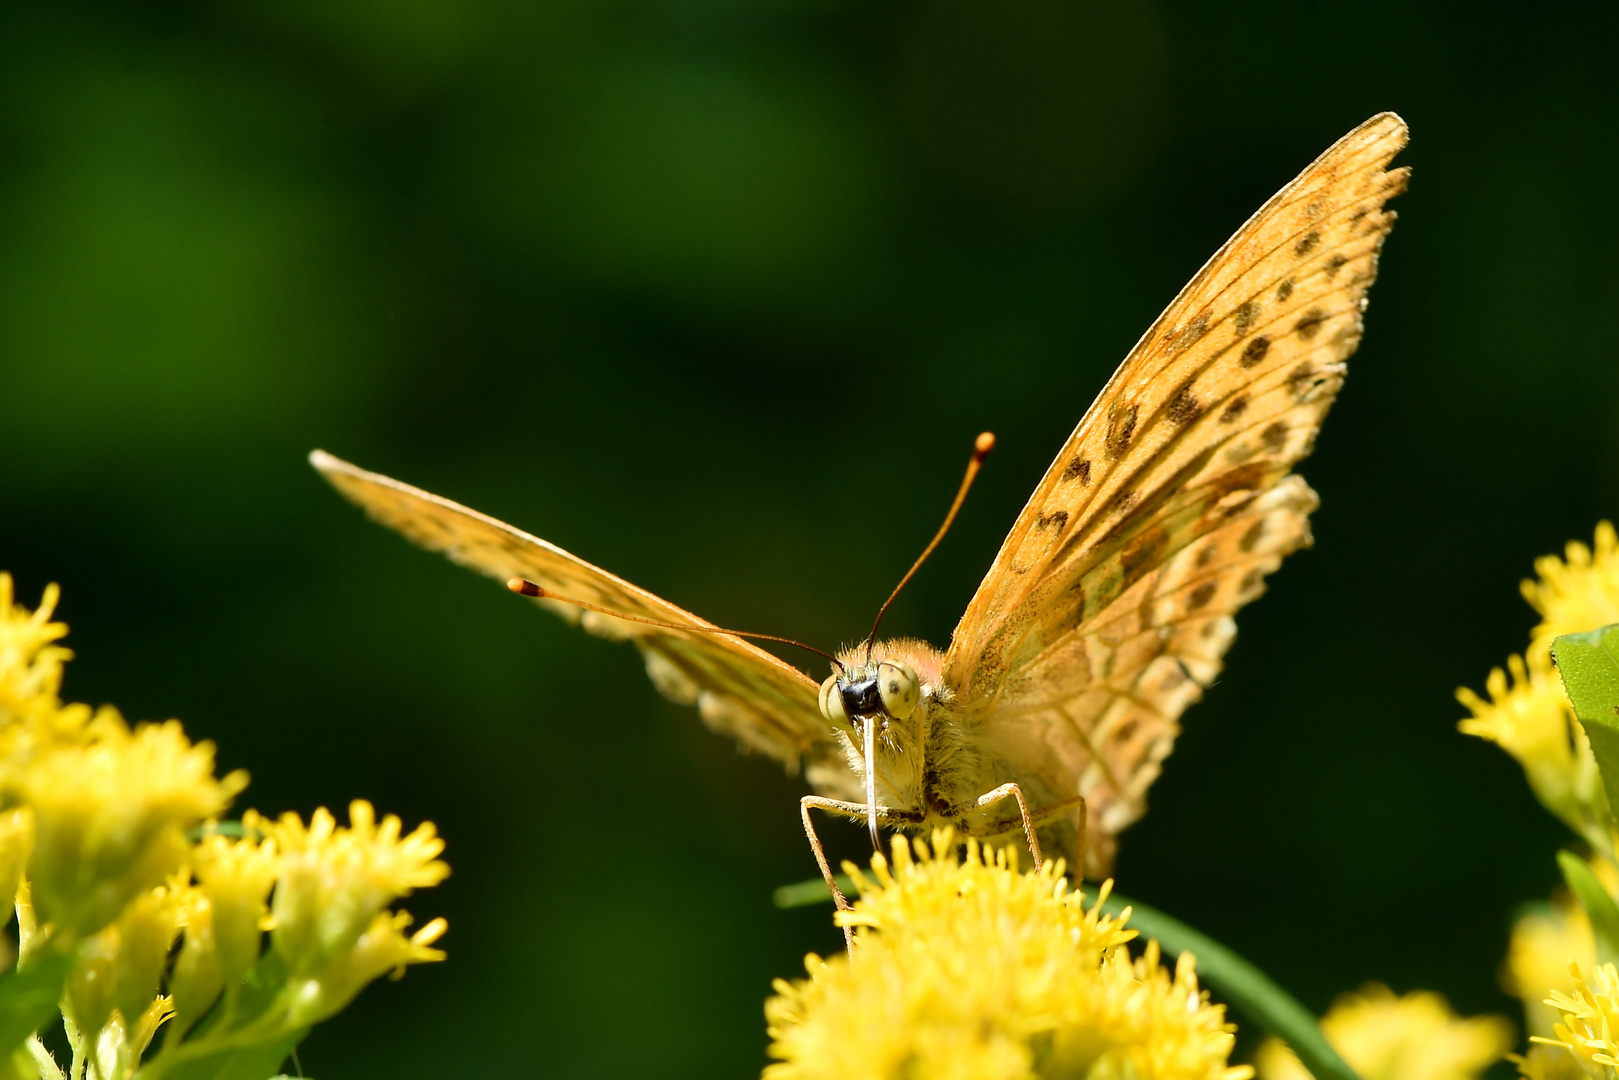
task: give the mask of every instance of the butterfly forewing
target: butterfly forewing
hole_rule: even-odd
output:
[[[1360,335],[1365,293],[1375,276],[1379,246],[1395,217],[1382,204],[1403,189],[1407,171],[1385,168],[1406,140],[1406,127],[1394,114],[1381,114],[1343,138],[1271,200],[1203,267],[1126,358],[1074,432],[1028,503],[955,631],[944,678],[1013,775],[1027,774],[1056,796],[1084,794],[1090,807],[1092,872],[1106,870],[1117,831],[1141,815],[1145,791],[1172,745],[1179,714],[1217,673],[1234,631],[1231,615],[1259,592],[1284,555],[1310,540],[1306,520],[1316,497],[1290,470],[1310,449]]]
[[[536,602],[604,637],[632,640],[643,653],[649,675],[662,693],[684,704],[695,704],[708,725],[796,771],[801,762],[813,769],[833,761],[836,752],[831,730],[816,705],[817,684],[800,670],[741,639],[726,634],[692,633],[646,626],[542,599]],[[456,562],[501,581],[518,576],[564,595],[633,615],[696,626],[711,625],[681,608],[588,563],[547,542],[453,502],[315,451],[310,461],[343,494],[374,518],[427,549],[441,552]]]

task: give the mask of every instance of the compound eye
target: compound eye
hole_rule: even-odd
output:
[[[819,701],[820,709],[826,719],[835,723],[847,723],[848,719],[838,681],[838,676],[834,673],[824,681],[820,689]]]
[[[895,719],[905,719],[913,713],[917,706],[920,694],[920,685],[916,674],[910,666],[900,661],[885,660],[878,667],[878,689],[885,710]]]

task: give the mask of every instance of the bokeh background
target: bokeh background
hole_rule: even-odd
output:
[[[1496,981],[1514,906],[1547,895],[1562,834],[1502,752],[1457,734],[1454,692],[1524,645],[1533,616],[1516,592],[1532,561],[1619,511],[1619,225],[1609,212],[1619,169],[1612,5],[938,0],[879,4],[818,0],[108,4],[74,1],[0,8],[0,556],[28,602],[59,580],[76,650],[66,693],[141,718],[177,717],[255,777],[242,805],[307,812],[359,796],[445,832],[455,876],[407,906],[450,919],[449,962],[376,987],[302,1049],[311,1076],[748,1077],[763,1064],[768,981],[839,945],[826,909],[775,911],[770,890],[815,874],[795,816],[802,783],[735,749],[652,691],[632,650],[592,639],[367,523],[305,465],[316,445],[511,520],[721,623],[791,634],[824,645],[852,640],[938,523],[974,434],[993,428],[1002,442],[953,534],[886,624],[943,643],[1030,488],[1120,357],[1191,273],[1253,209],[1349,127],[1386,108],[1412,123],[1414,170],[1346,390],[1303,473],[1322,494],[1314,550],[1294,557],[1244,617],[1226,675],[1198,707],[1118,865],[1120,889],[1189,920],[1258,962],[1316,1010],[1367,980],[1443,990],[1462,1011],[1515,1011]],[[862,855],[858,829],[830,829],[838,853]]]

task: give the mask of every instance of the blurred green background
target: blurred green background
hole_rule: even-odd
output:
[[[768,982],[840,943],[826,910],[774,911],[770,890],[815,874],[796,819],[802,783],[735,749],[652,691],[632,650],[591,639],[369,524],[305,465],[316,446],[502,516],[717,621],[832,644],[854,639],[943,513],[974,433],[993,428],[1001,444],[953,534],[886,624],[943,643],[1024,498],[1119,358],[1198,265],[1271,193],[1359,120],[1393,108],[1412,124],[1414,170],[1346,390],[1303,473],[1322,494],[1314,550],[1294,557],[1242,622],[1226,676],[1199,706],[1121,855],[1119,888],[1190,921],[1245,953],[1317,1009],[1368,979],[1442,990],[1464,1011],[1515,1011],[1495,981],[1514,905],[1547,895],[1563,835],[1502,752],[1456,734],[1453,692],[1524,646],[1533,617],[1515,588],[1533,560],[1619,511],[1619,226],[1609,211],[1619,170],[1613,5],[1359,4],[757,0],[508,4],[424,0],[118,5],[77,1],[0,11],[0,556],[29,604],[59,580],[76,650],[66,693],[143,719],[177,716],[255,778],[241,805],[307,812],[358,797],[443,830],[455,876],[407,907],[450,919],[449,962],[376,987],[303,1047],[311,1076],[752,1076],[763,1062]],[[867,851],[858,828],[831,829],[838,854]]]

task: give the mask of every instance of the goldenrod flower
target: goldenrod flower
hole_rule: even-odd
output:
[[[1509,657],[1510,676],[1498,668],[1492,670],[1485,685],[1490,701],[1486,701],[1466,687],[1456,690],[1457,699],[1474,714],[1458,724],[1460,731],[1495,742],[1519,761],[1538,800],[1596,848],[1612,853],[1611,817],[1600,774],[1583,727],[1578,723],[1547,651],[1530,651],[1528,662],[1516,655]]]
[[[378,824],[371,804],[359,799],[350,804],[350,827],[338,828],[332,813],[323,807],[316,810],[307,829],[297,815],[289,812],[273,823],[250,813],[243,822],[275,840],[281,852],[281,873],[272,906],[273,940],[294,973],[317,966],[351,947],[370,928],[377,914],[390,903],[415,889],[435,885],[448,874],[448,866],[436,858],[444,846],[431,823],[425,823],[401,839],[401,819],[389,814]]]
[[[0,1046],[0,1077],[130,1079],[134,1076],[268,1075],[311,1024],[336,1012],[379,975],[445,956],[431,945],[446,929],[441,918],[407,936],[411,916],[388,906],[416,888],[437,884],[449,872],[431,823],[404,837],[398,817],[377,818],[369,803],[353,803],[350,828],[340,828],[323,808],[307,827],[293,814],[272,823],[249,812],[241,840],[209,832],[193,846],[187,830],[219,815],[246,784],[245,772],[215,778],[213,745],[189,742],[177,722],[130,727],[115,710],[63,704],[58,697],[67,650],[55,644],[67,628],[50,620],[57,594],[53,585],[33,614],[12,602],[12,580],[0,573],[0,896],[15,900],[21,971],[35,973],[22,992],[13,984],[8,1007],[36,1025],[35,1007],[59,998],[74,1063],[64,1072],[36,1036],[12,1054]],[[162,1049],[142,1060],[159,1027],[173,1018]],[[272,931],[273,954],[262,950],[264,932]]]
[[[1531,1045],[1526,1055],[1508,1054],[1508,1059],[1515,1063],[1523,1080],[1587,1080],[1586,1074],[1575,1057],[1561,1045]]]
[[[209,1011],[224,990],[225,980],[215,938],[212,905],[202,889],[192,890],[190,905],[184,916],[184,935],[169,978],[169,986],[174,1016],[174,1023],[169,1039],[178,1040]]]
[[[1593,549],[1577,541],[1567,544],[1565,550],[1566,562],[1550,554],[1535,561],[1538,580],[1524,580],[1520,587],[1526,599],[1543,618],[1533,632],[1529,655],[1549,654],[1552,641],[1563,634],[1588,631],[1619,622],[1619,543],[1612,523],[1605,521],[1596,526]]]
[[[1619,1062],[1619,972],[1612,963],[1593,966],[1590,980],[1585,979],[1581,965],[1574,963],[1569,966],[1574,982],[1574,991],[1567,993],[1553,991],[1545,1001],[1560,1013],[1561,1021],[1554,1026],[1554,1038],[1532,1037],[1532,1042],[1567,1050],[1588,1075],[1599,1080],[1614,1080]]]
[[[15,796],[34,810],[36,839],[30,870],[34,901],[40,917],[72,935],[91,934],[112,920],[133,897],[161,882],[182,863],[189,849],[183,834],[187,828],[220,813],[248,781],[240,770],[218,780],[213,776],[214,756],[212,743],[190,744],[177,722],[141,725],[132,732],[115,710],[106,707],[95,714],[85,744],[53,748],[11,781]]]
[[[72,656],[71,650],[52,644],[67,633],[64,623],[50,621],[59,597],[59,588],[54,584],[47,586],[38,609],[32,612],[14,602],[14,585],[9,573],[0,572],[0,726],[28,720],[55,706],[60,688],[63,662]]]
[[[274,840],[249,837],[235,839],[214,835],[205,837],[191,853],[202,894],[206,897],[209,929],[223,980],[234,983],[259,960],[261,938],[268,914],[268,896],[281,869]]]
[[[854,870],[862,898],[837,921],[856,930],[852,956],[806,959],[809,979],[775,983],[776,995],[765,1004],[775,1062],[765,1072],[773,1080],[824,1077],[878,1078],[919,1076],[989,1080],[997,1078],[1080,1077],[1097,1080],[1247,1080],[1252,1070],[1228,1064],[1234,1030],[1197,984],[1192,957],[1183,954],[1172,973],[1160,964],[1156,942],[1134,961],[1123,946],[1135,933],[1070,892],[1055,863],[1022,875],[1009,851],[988,852],[971,839],[959,858],[952,833],[944,830],[927,843],[894,838],[892,865],[879,854],[871,861],[875,881]]]
[[[1512,1024],[1500,1016],[1458,1018],[1442,995],[1422,990],[1399,997],[1382,985],[1368,984],[1357,994],[1343,994],[1321,1020],[1321,1033],[1363,1080],[1476,1080],[1488,1066],[1501,1059],[1511,1047],[1514,1036]],[[1259,1080],[1310,1080],[1310,1075],[1289,1048],[1276,1039],[1267,1039],[1255,1057]]]
[[[1514,925],[1503,975],[1504,989],[1523,1000],[1530,1035],[1550,1036],[1561,1015],[1544,1000],[1549,991],[1573,993],[1577,985],[1569,967],[1572,962],[1589,969],[1596,961],[1595,943],[1589,917],[1580,905],[1567,898],[1554,901],[1549,910],[1523,915]]]
[[[316,977],[309,979],[291,998],[291,1023],[296,1027],[308,1026],[344,1008],[362,988],[385,973],[399,979],[408,964],[443,960],[446,954],[430,946],[448,929],[444,918],[433,919],[407,938],[403,932],[413,920],[407,912],[380,912],[348,950],[332,959]]]
[[[387,905],[415,889],[435,885],[449,873],[448,866],[436,858],[444,846],[432,823],[424,823],[403,838],[400,818],[389,814],[378,823],[370,803],[358,800],[350,804],[350,827],[340,828],[327,808],[318,808],[307,828],[296,814],[286,813],[274,824],[251,812],[243,818],[247,828],[272,838],[279,851],[279,874],[271,906],[272,943],[286,964],[292,982],[303,982],[291,995],[291,1009],[304,1025],[340,1009],[363,985],[386,971],[401,971],[406,964],[441,959],[444,954],[428,946],[444,932],[443,920],[435,920],[407,939],[401,931],[410,921],[408,915],[386,912]]]
[[[26,806],[0,812],[0,911],[14,900],[22,880],[27,861],[32,852],[34,827],[32,811]]]
[[[147,1012],[156,997],[170,951],[191,906],[191,888],[177,879],[137,896],[113,922],[80,944],[68,982],[66,995],[73,1020],[82,1032],[94,1037],[116,1018],[122,1032],[127,1019],[138,1019]]]

